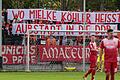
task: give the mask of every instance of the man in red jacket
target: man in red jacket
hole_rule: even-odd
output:
[[[91,76],[91,80],[94,80],[94,78],[96,71],[97,57],[98,50],[95,40],[95,36],[93,34],[91,37],[91,42],[89,43],[90,53],[90,66],[89,70],[85,73],[83,77],[85,79],[83,80],[87,80],[87,76],[91,73],[92,75]]]
[[[100,48],[100,63],[102,60],[102,55],[104,50],[104,65],[106,76],[106,80],[114,80],[114,76],[116,71],[117,71],[117,61],[118,51],[120,51],[120,43],[119,39],[115,38],[113,35],[113,31],[114,30],[110,29],[107,31],[108,37],[102,40],[100,46],[101,50]],[[111,75],[111,79],[110,77]]]

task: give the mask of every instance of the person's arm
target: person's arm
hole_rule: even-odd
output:
[[[117,61],[118,59],[118,65],[120,65],[120,48],[118,48],[118,56]]]
[[[118,42],[118,63],[120,66],[120,39]]]

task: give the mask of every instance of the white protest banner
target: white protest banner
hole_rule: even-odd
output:
[[[63,11],[50,10],[38,9],[8,9],[8,19],[13,20],[14,18],[15,17],[16,17],[23,20],[32,20],[37,19],[42,20],[57,21],[71,22],[73,21],[79,23],[83,23],[84,21],[84,14],[83,12]],[[89,23],[120,23],[120,12],[86,12],[86,22]]]
[[[55,25],[45,24],[29,24],[19,23],[15,23],[13,24],[12,33],[15,34],[25,34],[23,33],[27,34],[27,31],[30,30],[43,30],[41,31],[50,30],[81,30],[82,31],[84,27],[82,24],[61,24],[57,25],[53,24]],[[95,30],[93,31],[97,30],[97,31],[112,29],[117,30],[117,25],[113,24],[115,25],[109,24],[87,24],[86,26],[86,30]],[[30,34],[38,35],[39,34],[44,35],[48,35],[52,34],[58,36],[66,35],[69,36],[76,36],[81,35],[84,33],[82,32],[45,32],[35,31],[37,32],[33,32]],[[97,35],[105,34],[105,33],[96,32],[96,36]],[[88,31],[87,34],[90,34]]]

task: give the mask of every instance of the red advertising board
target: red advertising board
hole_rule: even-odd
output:
[[[83,56],[82,58],[82,53],[83,49],[82,46],[50,46],[40,45],[38,46],[30,46],[30,64],[37,64],[38,60],[38,58],[39,58],[41,62],[52,61],[62,61],[77,62],[82,62]],[[4,45],[2,47],[2,54],[3,60],[3,64],[25,64],[26,62],[26,56],[27,58],[25,51],[24,52],[24,47],[22,46],[5,45]],[[90,51],[88,47],[86,47],[85,52],[85,58],[86,62],[89,62]],[[35,52],[37,51],[36,48],[37,47],[38,47],[39,51],[40,52]],[[38,56],[39,55],[41,56]]]
[[[40,60],[43,61],[67,61],[78,62],[82,62],[83,56],[82,58],[82,53],[83,49],[82,46],[47,46],[41,45],[43,46],[39,46],[40,56]],[[85,57],[87,63],[89,60],[90,52],[89,48],[86,47],[85,52]]]
[[[3,60],[3,64],[25,64],[26,62],[26,54],[24,50],[25,48],[23,46],[19,46],[7,45],[3,45],[2,48],[2,54]],[[36,48],[35,50],[36,46],[30,46],[30,64],[36,64],[37,62],[37,58],[39,58],[35,56],[37,56],[36,52]]]

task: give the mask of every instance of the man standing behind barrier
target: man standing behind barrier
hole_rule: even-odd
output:
[[[120,51],[120,41],[116,38],[113,36],[113,31],[114,30],[111,29],[107,30],[108,37],[102,40],[100,46],[101,50],[100,48],[100,63],[102,60],[102,55],[104,50],[104,59],[105,57],[104,61],[104,65],[106,76],[106,80],[114,80],[114,76],[116,71],[117,73],[117,61],[118,51]],[[111,75],[111,79],[110,77]]]
[[[56,44],[56,40],[54,36],[51,35],[47,37],[46,44],[47,46],[51,45],[55,46]]]
[[[90,68],[89,69],[85,74],[83,78],[85,79],[83,80],[87,80],[87,76],[91,73],[92,75],[91,76],[91,80],[94,80],[94,78],[96,71],[97,57],[98,50],[95,40],[95,36],[93,34],[91,37],[91,42],[89,43],[90,53]]]

